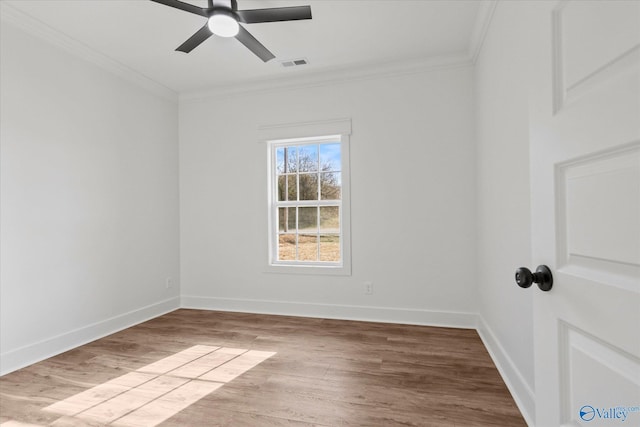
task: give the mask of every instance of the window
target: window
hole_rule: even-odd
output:
[[[348,135],[334,135],[269,141],[269,187],[269,266],[277,271],[328,274],[350,274],[350,268],[348,208]]]

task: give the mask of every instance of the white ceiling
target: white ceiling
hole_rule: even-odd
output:
[[[207,22],[205,18],[146,0],[1,0],[12,12],[28,18],[34,23],[74,41],[178,93],[186,93],[277,79],[281,80],[353,69],[371,68],[447,56],[468,56],[482,2],[475,0],[238,0],[239,10],[304,5],[311,5],[313,20],[242,25],[276,55],[276,59],[265,64],[235,39],[225,39],[214,36],[188,54],[176,52],[176,48]],[[301,67],[283,68],[279,61],[304,57],[310,64]],[[206,0],[188,0],[193,4],[206,7]]]

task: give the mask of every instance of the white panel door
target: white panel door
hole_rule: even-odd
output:
[[[529,13],[531,61],[530,123],[532,206],[533,266],[548,264],[554,275],[553,289],[544,293],[534,286],[536,426],[640,426],[640,1],[574,1],[533,2]]]

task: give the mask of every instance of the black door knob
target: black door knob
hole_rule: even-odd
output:
[[[546,265],[541,265],[537,267],[535,274],[525,267],[521,267],[516,270],[515,275],[515,280],[519,287],[526,288],[530,287],[533,283],[537,283],[540,290],[545,291],[549,291],[552,287],[553,283],[553,279],[551,271]]]

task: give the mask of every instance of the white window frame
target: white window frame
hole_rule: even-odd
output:
[[[292,274],[333,275],[346,276],[351,275],[350,173],[350,161],[349,157],[350,147],[351,119],[340,119],[331,121],[286,125],[270,126],[260,128],[261,140],[266,142],[268,158],[268,244],[266,272]],[[341,198],[339,202],[327,200],[328,204],[340,206],[340,222],[341,226],[340,243],[341,262],[337,263],[314,261],[277,261],[277,257],[279,232],[278,228],[277,195],[277,176],[275,168],[275,147],[286,145],[318,144],[324,142],[334,142],[339,140],[341,145]],[[323,205],[324,201],[316,201],[317,205]]]

